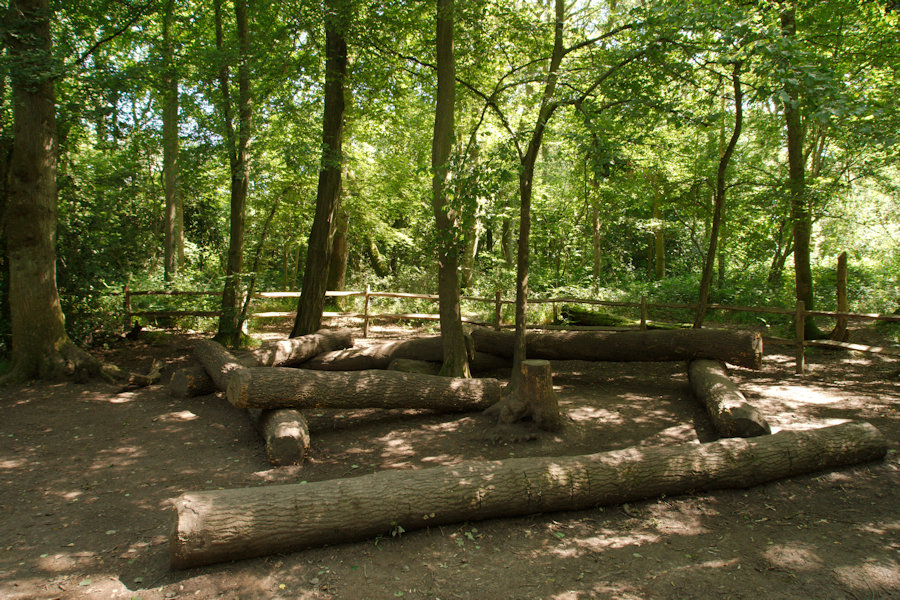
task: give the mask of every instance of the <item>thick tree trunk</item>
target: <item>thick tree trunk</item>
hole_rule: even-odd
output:
[[[532,357],[553,360],[620,361],[675,361],[702,358],[717,360],[752,369],[760,369],[763,353],[762,336],[756,332],[701,329],[681,330],[611,331],[589,331],[531,332],[528,336],[529,353]],[[512,333],[479,328],[471,332],[477,351],[512,358],[514,338]]]
[[[459,412],[483,410],[500,399],[500,383],[493,379],[451,378],[393,371],[373,370],[334,373],[275,367],[271,368],[249,368],[236,371],[230,377],[226,395],[233,405],[240,408],[318,408],[421,408],[444,412]]]
[[[326,285],[326,290],[343,290],[345,285],[345,280],[348,261],[349,248],[348,241],[349,217],[347,213],[343,209],[337,208],[334,232],[332,241],[331,260],[330,260],[328,277]],[[340,304],[339,299],[336,303]]]
[[[375,369],[387,369],[389,364],[396,359],[412,359],[439,362],[444,362],[444,344],[441,335],[388,342],[364,348],[352,348],[319,354],[298,366],[304,369],[331,371],[353,371]],[[464,340],[468,360],[474,359],[474,343],[470,336],[465,336]]]
[[[347,67],[347,47],[345,36],[350,17],[348,0],[324,0],[326,41],[325,48],[326,59],[325,68],[322,154],[318,184],[315,215],[308,242],[308,249],[300,298],[291,337],[296,337],[312,333],[321,328],[322,316],[331,257],[334,215],[341,193],[341,181],[343,158],[342,145],[345,103],[344,96],[344,83]]]
[[[18,74],[12,78],[13,138],[9,167],[6,205],[3,216],[9,271],[9,302],[10,306],[13,368],[3,380],[9,382],[24,381],[32,378],[51,379],[75,378],[80,380],[100,376],[100,362],[73,344],[67,336],[56,283],[57,175],[57,141],[54,85],[52,78],[55,70],[49,62],[51,54],[50,20],[52,13],[47,0],[11,0],[4,23],[11,72]]]
[[[689,380],[695,395],[705,406],[720,437],[753,437],[771,433],[770,426],[755,407],[751,405],[729,377],[724,367],[717,361],[705,359],[691,361],[688,367]]]
[[[525,419],[531,419],[538,428],[547,431],[558,431],[562,425],[557,398],[553,389],[551,368],[548,360],[530,359],[522,362],[523,375],[522,383],[497,403],[485,410],[485,414],[497,416],[499,424],[510,424]]]
[[[441,374],[454,377],[470,377],[470,372],[461,315],[459,275],[459,261],[461,238],[459,227],[459,209],[450,205],[448,198],[448,191],[453,175],[450,159],[454,128],[455,86],[455,60],[453,46],[454,14],[454,0],[437,0],[436,21],[437,89],[432,151],[432,209],[436,220],[439,306],[443,359]]]
[[[728,439],[706,444],[634,448],[581,456],[509,459],[502,461],[479,461],[414,471],[389,470],[359,477],[307,483],[185,493],[174,501],[175,512],[170,533],[170,565],[177,569],[365,539],[386,534],[399,525],[407,531],[467,521],[520,516],[563,510],[581,510],[656,497],[719,489],[745,488],[783,478],[882,459],[888,446],[880,432],[868,423],[854,422],[814,430],[788,431],[752,439]]]
[[[255,410],[250,413],[265,443],[267,456],[273,465],[301,464],[310,444],[309,429],[305,418],[300,411],[289,409]],[[210,340],[201,340],[195,345],[194,354],[201,363],[217,389],[224,391],[227,387],[230,376],[247,365],[256,364],[256,359],[250,355],[239,361],[219,344]]]
[[[242,359],[234,359],[220,345],[207,341],[198,343],[199,351],[205,358],[200,362],[213,370],[220,371],[233,361],[241,366],[297,366],[311,358],[323,353],[328,353],[353,346],[352,330],[346,329],[332,330],[324,329],[311,335],[265,343]],[[212,393],[218,389],[225,392],[227,385],[227,375],[220,378],[221,388],[211,378],[203,366],[182,368],[174,373],[169,383],[170,394],[176,397],[190,397]]]

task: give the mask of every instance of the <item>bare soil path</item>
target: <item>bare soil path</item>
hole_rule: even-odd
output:
[[[271,469],[251,421],[217,394],[184,400],[171,398],[163,385],[120,394],[110,384],[45,384],[0,388],[0,599],[90,598],[379,599],[383,598],[556,599],[845,599],[900,598],[900,359],[811,349],[808,375],[795,376],[788,348],[772,347],[761,372],[733,369],[731,375],[776,429],[817,427],[854,419],[869,420],[887,436],[891,449],[884,462],[772,483],[752,489],[656,499],[619,507],[459,524],[406,534],[396,530],[363,542],[176,572],[168,569],[169,500],[185,491],[348,477],[384,469],[417,469],[469,460],[589,453],[635,445],[699,443],[711,440],[714,431],[690,392],[683,364],[553,362],[554,380],[567,423],[561,433],[515,443],[494,443],[485,436],[492,423],[480,414],[440,416],[414,411],[361,411],[350,414],[314,413],[311,422],[313,445],[309,461],[302,467]],[[188,361],[192,337],[152,332],[137,342],[115,342],[100,358],[137,371],[146,371],[154,358],[165,362],[165,374]],[[386,337],[410,332],[386,328],[375,333]]]

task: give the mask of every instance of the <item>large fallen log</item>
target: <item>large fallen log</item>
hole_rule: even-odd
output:
[[[248,368],[234,371],[229,380],[226,396],[233,405],[240,408],[380,408],[421,408],[444,412],[460,412],[481,410],[501,399],[499,380],[454,378],[394,371],[370,370],[337,373],[275,367],[271,368]]]
[[[175,513],[170,535],[170,564],[176,569],[364,539],[386,533],[400,525],[407,531],[429,526],[563,510],[589,509],[598,506],[712,489],[744,488],[781,478],[879,459],[886,455],[887,445],[883,436],[869,423],[855,422],[807,431],[786,431],[753,439],[731,438],[707,444],[633,448],[583,456],[511,459],[502,461],[479,461],[415,471],[390,470],[354,478],[308,483],[185,493],[174,501]]]
[[[769,424],[756,408],[750,404],[727,374],[725,368],[717,361],[702,359],[691,361],[688,367],[689,380],[695,395],[704,405],[720,437],[752,437],[772,433]]]
[[[763,350],[762,337],[758,332],[705,329],[685,329],[678,330],[616,331],[575,331],[529,332],[526,339],[528,357],[552,360],[628,361],[674,361],[704,358],[718,360],[753,369],[761,368]],[[477,328],[471,333],[477,351],[512,358],[515,333],[484,328]]]
[[[267,342],[238,360],[243,366],[296,366],[320,354],[353,346],[352,329],[341,329],[335,330],[323,329],[311,334],[290,339]],[[204,367],[191,366],[174,372],[168,386],[170,394],[176,397],[190,397],[212,393],[217,389],[224,391],[207,373]],[[210,352],[205,342],[195,347],[195,353]],[[211,356],[217,365],[222,362],[221,357]]]
[[[324,352],[304,362],[300,367],[306,369],[332,371],[350,371],[380,369],[386,369],[394,359],[410,359],[435,362],[443,362],[443,349],[441,336],[425,336],[404,340],[387,342],[363,348],[351,348],[329,352]],[[474,358],[474,346],[470,337],[466,336],[466,343],[470,361]]]
[[[255,410],[250,413],[265,443],[266,451],[270,463],[277,466],[293,464],[301,464],[310,446],[310,440],[308,424],[301,412],[293,409],[281,409],[277,410]],[[249,356],[239,360],[232,355],[221,345],[211,340],[201,340],[195,345],[194,354],[203,367],[217,389],[224,391],[227,387],[230,376],[236,371],[256,363],[256,357]],[[259,367],[263,369],[270,369],[274,367]]]

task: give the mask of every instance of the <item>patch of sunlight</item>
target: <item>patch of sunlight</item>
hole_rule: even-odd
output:
[[[596,552],[634,547],[636,549],[643,545],[655,543],[663,539],[661,535],[647,533],[635,532],[625,535],[617,535],[614,530],[601,531],[601,535],[571,540],[574,544],[589,551]]]
[[[833,576],[841,583],[849,588],[856,589],[866,594],[866,597],[875,597],[875,591],[882,590],[887,592],[900,589],[900,565],[896,560],[875,561],[869,558],[865,563],[857,565],[837,567],[833,569]]]
[[[123,404],[131,402],[134,400],[136,395],[132,392],[123,392],[109,398],[109,403],[114,404]]]
[[[583,406],[567,410],[568,417],[574,421],[598,421],[607,424],[611,424],[620,425],[624,423],[624,419],[620,414],[604,409],[588,406]]]
[[[640,443],[641,446],[671,445],[674,444],[700,444],[700,440],[697,437],[696,430],[692,424],[685,423],[680,425],[672,426],[657,432],[643,439]]]
[[[190,421],[195,420],[199,418],[199,416],[188,410],[183,410],[169,413],[165,415],[162,415],[159,419],[163,421],[171,422],[176,421]]]
[[[0,469],[12,470],[24,467],[28,462],[24,459],[8,459],[6,460],[0,460]]]
[[[423,429],[434,432],[457,432],[462,424],[467,421],[472,421],[472,418],[463,418],[455,421],[450,421],[429,425],[425,425]]]
[[[441,465],[444,466],[453,464],[457,464],[464,461],[460,457],[447,454],[443,454],[439,455],[425,457],[420,460],[424,463]]]
[[[821,419],[814,419],[810,418],[809,420],[793,423],[786,429],[797,430],[811,430],[846,423],[851,421],[848,419],[835,418]],[[772,427],[772,433],[775,433],[782,428]]]
[[[801,571],[813,571],[822,567],[823,563],[822,559],[812,550],[799,543],[787,543],[783,544],[779,544],[766,548],[762,554],[772,567],[779,568],[784,568]]]
[[[88,567],[94,566],[98,553],[91,551],[72,551],[43,556],[37,560],[37,565],[42,569],[48,572],[59,572],[68,571],[74,569],[84,569]]]
[[[659,533],[666,535],[700,535],[709,533],[709,530],[704,526],[700,516],[681,513],[665,513],[661,515],[654,515],[651,520],[652,524]]]
[[[767,389],[767,395],[779,398],[788,404],[795,403],[820,405],[838,403],[842,398],[833,396],[827,392],[808,387],[780,385],[773,387]]]
[[[67,492],[61,494],[61,497],[66,500],[72,501],[76,500],[83,495],[83,492],[79,490],[75,490]]]

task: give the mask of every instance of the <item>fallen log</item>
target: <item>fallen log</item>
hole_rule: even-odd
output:
[[[526,339],[528,357],[555,360],[620,361],[676,361],[706,358],[754,369],[761,369],[763,350],[762,337],[758,332],[706,329],[686,329],[678,330],[616,331],[575,331],[529,332]],[[484,328],[477,328],[471,333],[477,351],[512,358],[515,333]]]
[[[274,367],[270,368],[248,368],[237,370],[231,375],[226,393],[229,402],[240,408],[371,408],[417,408],[430,409],[440,412],[459,412],[483,410],[500,399],[500,382],[494,379],[450,378],[423,374],[381,370],[354,371],[338,373]]]
[[[320,354],[335,351],[353,346],[352,329],[322,329],[314,333],[299,337],[265,343],[250,353],[261,366],[297,366]]]
[[[335,351],[342,348],[348,348],[353,345],[352,329],[341,329],[335,330],[323,329],[311,334],[290,339],[267,342],[238,360],[242,366],[296,366],[320,354]],[[224,391],[224,387],[219,387],[207,373],[204,367],[190,366],[174,372],[168,385],[170,394],[176,397],[190,397],[209,394],[219,389]],[[217,350],[211,350],[205,340],[195,348],[195,353],[211,353],[210,359],[215,366],[223,362],[222,356],[216,356]]]
[[[300,411],[290,409],[251,411],[250,415],[253,419],[265,443],[267,456],[271,464],[278,466],[292,464],[301,464],[310,446],[309,428],[305,418]],[[238,360],[221,345],[211,340],[201,340],[195,345],[194,354],[217,389],[225,391],[231,374],[250,365],[256,364],[256,356],[248,356]],[[270,369],[273,367],[259,367],[263,369]]]
[[[478,461],[414,471],[388,470],[360,477],[311,483],[193,492],[186,493],[174,500],[175,513],[170,533],[170,563],[173,568],[183,568],[364,539],[389,532],[399,525],[407,531],[432,526],[500,517],[520,516],[552,511],[585,509],[655,497],[715,489],[744,488],[781,478],[880,459],[887,453],[887,443],[879,431],[869,423],[857,422],[804,431],[786,431],[753,439],[731,438],[707,444],[632,448],[583,456],[508,459],[503,461]]]
[[[691,361],[688,367],[689,380],[694,394],[704,405],[720,437],[753,437],[772,433],[770,426],[756,408],[751,405],[730,378],[722,364],[717,361],[702,359]]]
[[[443,363],[443,349],[441,336],[424,336],[404,340],[387,342],[363,348],[351,348],[330,352],[324,352],[304,362],[300,367],[305,369],[331,371],[350,371],[380,369],[386,369],[394,359],[410,359]],[[470,361],[474,358],[474,345],[470,337],[466,335],[466,343]]]
[[[419,373],[431,375],[438,375],[441,369],[441,363],[429,361],[412,359],[397,358],[391,361],[386,370],[413,373]]]

